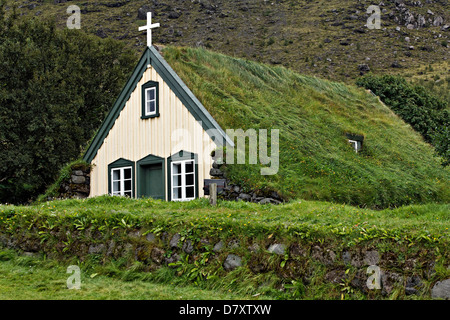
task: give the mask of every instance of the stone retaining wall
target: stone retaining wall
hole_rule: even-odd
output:
[[[409,253],[408,248],[398,248],[399,252],[383,251],[372,245],[337,249],[326,244],[322,245],[301,240],[286,242],[281,239],[269,239],[239,238],[219,239],[205,238],[198,240],[187,238],[178,233],[161,232],[157,234],[137,229],[128,231],[115,229],[116,236],[106,239],[99,231],[83,230],[51,230],[51,237],[42,243],[38,235],[18,234],[11,236],[0,233],[0,245],[30,254],[44,253],[50,257],[60,259],[76,256],[82,261],[90,255],[98,255],[100,262],[122,258],[127,258],[131,266],[134,261],[139,261],[145,265],[145,270],[150,271],[179,262],[193,264],[201,259],[202,254],[209,253],[208,265],[213,265],[221,276],[238,268],[246,268],[256,275],[272,271],[279,277],[280,282],[289,283],[293,280],[300,281],[308,288],[312,280],[335,285],[339,288],[344,284],[353,290],[358,290],[372,298],[390,297],[396,289],[401,296],[421,295],[427,297],[450,299],[450,279],[438,278],[435,268],[435,250],[422,248]],[[367,272],[369,266],[376,266],[379,270],[379,289],[369,289],[367,282],[370,276]],[[323,270],[323,275],[317,279],[317,270]],[[74,240],[70,245],[66,245],[69,237]],[[282,285],[276,289],[284,290]]]

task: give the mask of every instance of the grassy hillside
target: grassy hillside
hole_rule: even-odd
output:
[[[228,166],[229,175],[235,182],[250,188],[258,188],[264,191],[275,190],[288,198],[316,199],[374,207],[384,207],[432,201],[449,201],[449,169],[443,169],[431,146],[425,143],[419,134],[401,120],[375,97],[356,87],[298,74],[283,67],[265,65],[200,49],[166,47],[164,51],[164,57],[224,129],[280,129],[280,169],[276,176],[260,176],[259,167],[251,165],[238,165]],[[363,151],[356,154],[347,142],[345,133],[361,134],[365,137]]]

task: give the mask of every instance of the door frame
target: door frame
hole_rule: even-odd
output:
[[[141,198],[144,196],[143,192],[143,182],[144,184],[143,176],[144,166],[159,164],[161,164],[162,169],[162,188],[164,196],[163,195],[163,200],[166,200],[165,189],[166,191],[165,174],[165,159],[154,155],[150,154],[137,162],[137,198]]]

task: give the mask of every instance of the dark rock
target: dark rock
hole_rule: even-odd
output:
[[[380,259],[378,251],[373,250],[371,251],[366,251],[365,256],[363,261],[365,265],[376,265],[379,263]]]
[[[188,240],[184,242],[182,248],[183,251],[189,254],[193,252],[194,248],[192,244],[192,241],[190,240]]]
[[[95,33],[95,35],[103,39],[107,37],[107,35],[103,29],[98,29]]]
[[[99,244],[89,246],[88,253],[91,254],[100,254],[104,251],[105,247],[105,245],[101,243]]]
[[[146,236],[146,240],[150,242],[154,242],[156,239],[155,235],[152,233],[148,233]]]
[[[147,6],[144,6],[138,9],[138,19],[141,20],[146,20],[147,18],[147,12],[153,11]]]
[[[433,287],[431,291],[431,294],[432,298],[449,299],[450,299],[450,279],[447,279],[442,281],[438,281]]]
[[[364,293],[366,293],[370,290],[369,289],[367,285],[368,275],[366,274],[366,270],[358,270],[351,281],[351,286],[358,289]]]
[[[213,168],[215,169],[219,169],[220,166],[215,160],[212,165]]]
[[[181,15],[181,13],[179,12],[173,11],[169,13],[168,18],[171,19],[178,19]]]
[[[225,174],[219,169],[215,168],[211,168],[210,171],[210,175],[214,177],[221,177]]]
[[[440,26],[444,23],[444,19],[440,16],[439,16],[435,18],[433,22],[433,26],[437,26],[436,27]]]
[[[394,61],[391,65],[392,68],[401,68],[402,67],[398,61]]]
[[[86,182],[86,178],[84,176],[72,175],[71,178],[72,182],[76,184],[82,184]]]
[[[214,245],[213,250],[215,252],[219,252],[223,249],[224,245],[223,241],[220,241]]]
[[[401,285],[403,281],[402,276],[397,273],[386,271],[382,271],[381,274],[382,294],[385,295],[389,295],[392,291],[392,290]]]
[[[238,248],[240,244],[239,240],[235,239],[234,239],[230,241],[229,240],[228,247],[229,249],[233,249]]]
[[[302,247],[300,244],[296,243],[290,245],[289,251],[290,255],[294,257],[306,257],[307,255],[307,249]]]
[[[358,65],[358,70],[363,71],[361,72],[366,72],[370,71],[370,69],[368,65],[366,64],[362,64]]]
[[[332,270],[325,274],[325,278],[327,282],[331,283],[338,284],[342,283],[343,279],[347,278],[346,277],[345,271],[341,270]]]
[[[240,199],[246,201],[251,201],[252,198],[251,195],[244,193],[240,193],[238,197],[238,199]]]
[[[181,235],[178,233],[176,233],[171,239],[169,243],[169,247],[172,248],[177,248],[180,240],[181,239]]]
[[[275,243],[275,244],[270,245],[268,249],[267,250],[271,253],[277,254],[280,255],[284,255],[284,254],[286,250],[286,246],[283,244],[279,244]]]
[[[407,278],[405,286],[405,294],[408,295],[416,294],[418,292],[418,288],[424,286],[420,277],[416,275],[415,275]]]
[[[171,263],[175,263],[179,261],[180,261],[181,258],[179,254],[175,253],[170,256],[171,257],[165,258],[165,262],[167,265]]]
[[[229,254],[223,264],[223,266],[226,271],[230,271],[241,266],[242,266],[242,259],[238,256],[233,254]]]
[[[350,264],[351,262],[351,256],[350,252],[346,251],[345,250],[342,254],[342,259],[345,265],[346,264]]]
[[[165,251],[159,248],[153,248],[151,252],[150,256],[153,261],[158,264],[161,264],[164,259],[164,257]]]
[[[116,246],[116,244],[114,240],[110,240],[108,243],[106,254],[108,256],[112,256],[114,252],[114,250]]]
[[[311,257],[315,260],[320,262],[324,264],[325,265],[332,265],[336,259],[336,254],[331,250],[327,249],[325,250],[318,246],[314,246],[312,249]]]

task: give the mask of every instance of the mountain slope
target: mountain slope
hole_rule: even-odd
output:
[[[441,64],[449,58],[450,6],[448,0],[424,1],[407,1],[400,0],[379,2],[381,13],[381,29],[369,30],[365,25],[369,16],[367,9],[374,2],[367,0],[352,1],[348,0],[311,1],[307,0],[235,0],[231,1],[217,0],[141,0],[129,1],[125,0],[75,1],[23,1],[8,1],[19,5],[19,12],[25,18],[35,17],[56,19],[61,27],[65,27],[68,16],[67,7],[72,4],[78,4],[82,10],[81,28],[102,37],[111,37],[125,41],[140,52],[145,44],[145,34],[138,31],[138,26],[145,24],[146,11],[152,11],[156,22],[161,22],[161,28],[154,30],[154,42],[164,44],[173,44],[193,47],[200,46],[230,55],[272,64],[280,64],[305,74],[318,75],[328,79],[348,81],[369,69],[376,73],[398,73],[411,77],[427,75],[448,75],[448,64]],[[423,67],[433,65],[433,72]]]
[[[431,201],[449,201],[449,169],[443,169],[433,154],[433,148],[423,141],[422,137],[376,98],[360,88],[301,75],[282,67],[273,67],[200,49],[167,47],[163,51],[165,58],[224,129],[280,129],[280,169],[275,176],[260,176],[260,166],[250,165],[228,165],[228,173],[232,179],[248,188],[258,188],[262,192],[279,191],[287,198],[306,198],[348,203],[362,206],[383,207]],[[363,134],[365,138],[362,152],[356,154],[347,142],[346,133]]]

